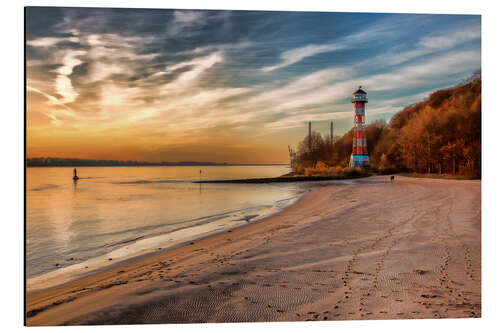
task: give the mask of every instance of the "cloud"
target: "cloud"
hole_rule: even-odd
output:
[[[340,38],[335,43],[319,44],[312,44],[302,47],[294,48],[281,53],[280,57],[282,61],[276,65],[263,67],[261,71],[268,72],[292,65],[301,61],[305,58],[324,53],[336,51],[351,48],[356,48],[367,43],[385,39],[397,36],[401,34],[401,23],[407,24],[414,20],[414,19],[409,18],[403,22],[399,19],[390,18],[382,20],[368,26],[362,30],[353,33],[353,34]]]
[[[297,48],[293,49],[283,52],[280,56],[282,62],[276,65],[264,67],[263,66],[262,71],[267,72],[273,71],[277,69],[285,67],[301,61],[302,60],[307,57],[310,57],[319,54],[339,50],[345,47],[344,45],[334,44],[318,45],[312,44],[304,47]]]
[[[207,22],[205,20],[207,16],[206,12],[200,11],[178,10],[174,10],[173,20],[167,24],[167,34],[170,36],[177,36],[183,33],[188,33],[189,28],[203,25]],[[189,33],[191,35],[194,33],[190,30]]]
[[[191,49],[184,51],[178,52],[175,54],[179,56],[186,55],[188,56],[204,54],[209,52],[218,51],[226,52],[231,51],[240,51],[243,49],[253,46],[257,46],[258,43],[248,41],[244,40],[246,41],[241,41],[233,43],[217,43]]]
[[[407,33],[406,27],[419,24],[419,17],[412,15],[401,15],[397,16],[391,16],[374,22],[365,26],[361,29],[340,39],[341,41],[351,46],[361,45],[369,42],[372,44],[382,41],[392,40],[401,35]]]
[[[104,109],[112,107],[117,107],[122,109],[125,104],[129,107],[138,107],[138,98],[143,94],[142,90],[138,87],[122,87],[110,82],[105,84],[101,86],[101,95],[100,104]]]
[[[87,82],[91,83],[103,80],[115,74],[126,74],[130,75],[133,73],[131,69],[124,64],[117,62],[103,62],[97,61],[90,64],[90,68],[87,77]]]
[[[474,27],[462,28],[454,31],[450,31],[425,37],[419,41],[419,45],[427,49],[446,49],[452,48],[458,45],[468,42],[472,40],[479,39],[481,36],[480,26],[472,26]]]
[[[66,105],[56,97],[49,94],[41,90],[32,87],[28,85],[27,87],[27,91],[31,91],[39,94],[43,96],[50,102],[50,106],[43,109],[45,114],[49,117],[54,125],[59,126],[63,125],[65,123],[59,118],[74,119],[78,118],[78,115],[75,114],[71,108]]]
[[[77,57],[80,56],[84,55],[87,53],[85,51],[73,50],[69,50],[64,52],[63,59],[62,58],[63,65],[57,69],[57,72],[61,75],[67,76],[72,74],[73,70],[74,67],[79,65],[83,62]]]
[[[225,110],[220,108],[216,108],[217,103],[234,96],[244,94],[250,91],[250,88],[217,88],[215,89],[209,89],[198,91],[198,92],[168,101],[164,102],[165,106],[170,109],[188,109],[194,110],[194,113],[199,113],[200,109],[204,115],[207,115],[207,111],[213,113],[212,109],[216,109],[216,114],[225,116]],[[184,116],[190,113],[186,110]]]
[[[273,121],[265,124],[266,128],[277,130],[281,130],[302,127],[305,123],[309,122],[320,121],[330,121],[343,118],[352,117],[352,113],[340,112],[316,113],[304,113],[286,116],[276,121]]]
[[[87,82],[94,82],[103,80],[115,74],[133,75],[136,66],[136,62],[151,60],[159,54],[151,53],[140,54],[138,53],[146,44],[152,40],[151,38],[142,38],[131,36],[122,36],[115,34],[104,34],[100,35],[92,34],[85,37],[85,43],[90,46],[88,51],[89,63],[89,67]],[[139,63],[138,66],[141,67],[144,65]]]
[[[95,51],[93,55],[95,57],[104,57],[113,56],[112,52],[118,51],[125,52],[125,56],[123,53],[115,55],[116,56],[134,58],[134,59],[138,58],[151,57],[151,54],[143,54],[139,55],[136,51],[140,51],[146,44],[153,42],[155,38],[151,36],[147,37],[131,36],[125,36],[114,33],[97,34],[93,33],[92,34],[86,35],[84,39],[86,44],[93,48]]]
[[[27,91],[32,91],[42,95],[43,96],[52,104],[62,104],[56,97],[28,85],[27,87]]]
[[[67,41],[75,43],[78,43],[79,39],[76,37],[67,37],[63,38],[55,37],[42,37],[44,38],[40,38],[28,41],[26,43],[31,46],[45,48],[53,46],[59,43],[65,42]]]
[[[192,95],[175,103],[178,105],[194,107],[211,107],[215,103],[219,101],[233,96],[242,94],[247,92],[251,89],[247,88],[217,88],[215,89],[203,90]]]
[[[56,78],[55,85],[55,89],[58,94],[62,96],[60,102],[64,104],[73,102],[79,94],[75,90],[69,77],[73,72],[73,68],[81,64],[83,62],[78,57],[86,54],[86,51],[72,50],[66,50],[62,52],[63,56],[62,57],[63,66],[59,67],[56,71],[58,74]]]
[[[167,67],[166,70],[167,73],[175,71],[189,66],[190,70],[184,72],[179,75],[175,80],[164,85],[160,89],[163,93],[170,92],[177,92],[187,88],[193,84],[205,71],[209,69],[217,63],[223,62],[224,58],[223,52],[219,51],[209,54],[208,56],[196,58],[195,59],[183,62]]]
[[[440,82],[444,83],[449,80],[449,76],[462,76],[466,73],[476,70],[480,67],[480,50],[466,50],[464,51],[453,51],[440,55],[435,56],[419,63],[411,64],[402,67],[392,71],[371,76],[364,80],[365,84],[369,85],[372,91],[394,90],[403,88],[408,89],[424,85],[431,83],[436,84]]]
[[[62,96],[61,103],[65,104],[73,102],[79,94],[76,92],[72,84],[70,79],[66,76],[62,75],[58,75],[55,82],[55,85],[57,93]]]
[[[453,29],[449,29],[448,31],[438,34],[434,34],[420,38],[412,49],[405,51],[401,51],[401,46],[393,47],[387,52],[381,54],[371,59],[366,62],[367,66],[379,66],[383,65],[388,66],[392,66],[407,62],[418,58],[427,55],[444,51],[448,51],[453,48],[461,45],[465,43],[480,39],[480,26],[474,26],[472,27]]]
[[[295,100],[302,100],[302,96],[309,94],[314,94],[317,90],[322,88],[335,82],[339,82],[349,77],[352,71],[348,68],[344,68],[336,67],[317,71],[303,76],[296,79],[283,87],[275,89],[268,89],[255,97],[250,99],[250,102],[263,102],[269,105],[269,103],[286,103]]]
[[[182,11],[176,10],[174,13],[174,22],[177,23],[190,24],[194,22],[198,22],[200,20],[204,17],[204,13],[200,11]]]

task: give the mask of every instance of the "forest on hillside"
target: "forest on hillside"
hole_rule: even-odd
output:
[[[372,170],[382,173],[408,172],[461,175],[469,177],[481,177],[481,73],[475,73],[471,78],[456,86],[434,92],[424,101],[406,107],[395,115],[388,124],[383,121],[376,121],[366,126],[366,135]],[[347,167],[352,149],[353,129],[343,136],[332,141],[316,132],[312,132],[310,147],[308,135],[299,143],[297,151],[297,165],[295,169],[296,173],[304,173],[306,169]]]

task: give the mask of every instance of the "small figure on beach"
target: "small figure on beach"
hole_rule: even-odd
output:
[[[79,177],[77,175],[77,170],[78,169],[74,168],[74,175],[73,180],[75,181],[79,179]]]
[[[395,177],[393,174],[390,179],[391,181],[392,184],[393,182],[395,178]]]

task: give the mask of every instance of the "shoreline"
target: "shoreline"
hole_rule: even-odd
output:
[[[26,295],[52,288],[56,288],[63,285],[104,271],[111,270],[122,265],[135,262],[154,255],[185,246],[188,246],[200,240],[221,234],[257,223],[278,214],[289,207],[295,205],[304,195],[315,189],[304,189],[304,191],[296,196],[275,202],[271,208],[257,210],[258,212],[267,211],[260,215],[244,215],[250,213],[255,210],[254,207],[248,207],[239,211],[245,212],[239,220],[231,220],[234,226],[221,230],[217,229],[201,233],[175,241],[170,245],[165,245],[167,241],[160,247],[151,245],[146,249],[128,254],[118,258],[110,255],[127,247],[118,248],[108,253],[95,257],[90,258],[82,262],[44,273],[28,278],[26,282]],[[178,229],[171,232],[147,238],[141,238],[140,241],[149,242],[153,239],[158,238],[172,238],[172,233],[179,232],[184,232],[203,225],[196,225]],[[227,221],[227,217],[209,223],[221,223]],[[280,207],[279,202],[287,201],[286,206]],[[224,212],[219,214],[222,216],[236,212]],[[42,281],[51,280],[48,284]],[[31,288],[30,284],[36,284]],[[210,218],[210,216],[200,218]],[[110,256],[114,260],[109,260]],[[94,261],[98,261],[95,265]]]
[[[315,320],[420,318],[480,316],[480,181],[429,180],[401,177],[392,185],[385,176],[375,176],[355,181],[361,186],[330,186],[323,182],[318,190],[306,193],[296,202],[270,217],[224,232],[199,239],[190,244],[152,254],[55,287],[27,294],[28,325],[158,323]],[[442,285],[438,284],[440,261],[447,274]],[[465,262],[466,271],[439,253]],[[390,296],[400,286],[412,291]],[[440,219],[451,214],[445,210],[454,207],[453,220]],[[456,234],[455,239],[448,236],[450,226]],[[413,249],[409,261],[407,249]],[[369,281],[383,281],[372,286]],[[356,302],[365,304],[359,310]],[[417,199],[424,202],[420,208]],[[393,263],[384,266],[384,260]]]
[[[246,184],[252,184],[275,183],[283,183],[304,182],[313,183],[319,181],[324,181],[347,180],[356,179],[370,177],[370,174],[351,175],[347,176],[346,175],[332,176],[304,176],[300,175],[296,176],[289,176],[287,174],[279,177],[259,178],[236,179],[208,180],[203,180],[193,181],[193,183],[211,183]]]

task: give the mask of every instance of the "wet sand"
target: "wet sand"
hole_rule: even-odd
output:
[[[235,230],[196,241],[192,244],[158,253],[60,286],[29,294],[27,299],[28,325],[179,323],[333,320],[481,317],[481,181],[425,179],[396,176],[396,182],[391,185],[388,175],[355,180],[358,186],[340,185],[325,186],[307,194],[298,202],[278,214]]]

